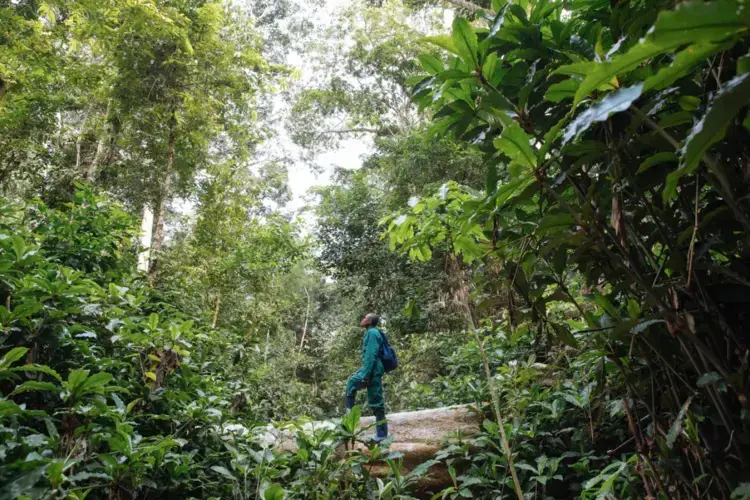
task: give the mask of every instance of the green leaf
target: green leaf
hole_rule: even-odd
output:
[[[628,314],[631,319],[636,319],[640,317],[641,311],[640,307],[636,301],[631,298],[628,302],[627,308]]]
[[[81,386],[81,394],[84,394],[94,392],[100,392],[103,387],[115,378],[111,374],[104,372],[99,372],[87,378]]]
[[[700,107],[701,99],[695,96],[683,95],[678,99],[678,103],[681,108],[686,111],[691,111],[689,112],[696,111]]]
[[[681,408],[674,422],[670,428],[667,435],[666,441],[667,447],[671,449],[682,430],[682,424],[686,414],[688,408],[694,396],[690,396]]]
[[[21,394],[26,392],[39,391],[58,391],[60,388],[56,385],[51,383],[45,382],[31,381],[27,381],[16,387],[9,395],[14,395]]]
[[[69,373],[68,378],[66,384],[67,389],[72,392],[78,388],[87,378],[90,370],[77,369]]]
[[[545,215],[537,224],[537,231],[541,232],[553,228],[566,227],[576,225],[576,218],[571,214],[566,212],[564,213],[554,213]]]
[[[644,92],[651,90],[661,90],[667,87],[679,79],[689,74],[697,64],[705,63],[707,57],[714,53],[722,51],[731,47],[731,43],[720,44],[709,42],[707,43],[697,43],[689,46],[681,51],[676,55],[672,64],[667,67],[660,69],[657,74],[647,79],[644,84]]]
[[[603,99],[589,108],[578,116],[568,127],[564,132],[563,141],[563,145],[578,136],[583,132],[590,127],[592,123],[605,121],[611,114],[626,110],[642,93],[643,84],[642,82],[627,88],[621,89],[615,92],[609,94]]]
[[[13,368],[12,371],[17,372],[17,371],[30,372],[38,372],[47,374],[53,377],[61,383],[62,379],[58,373],[53,369],[45,365],[30,364],[22,366]]]
[[[479,68],[478,47],[478,43],[476,34],[473,28],[466,19],[460,18],[456,18],[453,23],[452,30],[452,38],[454,45],[462,59],[472,68]]]
[[[553,329],[558,340],[567,345],[574,348],[578,348],[578,344],[575,338],[566,326],[560,324],[554,323],[550,323]]]
[[[432,44],[442,48],[447,51],[456,55],[460,55],[453,40],[450,36],[444,35],[435,35],[421,38],[420,40],[424,42]]]
[[[21,347],[16,347],[7,352],[0,361],[0,371],[8,369],[11,365],[23,357],[27,352],[29,348]]]
[[[731,493],[730,500],[750,500],[750,483],[744,482],[738,485]]]
[[[620,319],[620,315],[618,311],[610,301],[609,299],[600,293],[596,289],[593,292],[594,302],[598,305],[610,316],[614,319]]]
[[[431,75],[435,75],[444,71],[444,67],[441,61],[434,57],[430,55],[426,54],[419,54],[418,58],[423,68]]]
[[[488,38],[491,38],[495,36],[503,25],[505,17],[505,13],[508,7],[508,3],[504,0],[502,8],[498,7],[494,7],[497,13],[493,21],[488,34]]]
[[[721,375],[716,372],[709,372],[701,375],[701,376],[697,382],[698,387],[702,387],[721,381],[722,379]]]
[[[422,463],[410,471],[408,475],[412,478],[418,478],[424,475],[430,467],[442,463],[438,460],[433,459]]]
[[[705,44],[722,40],[747,30],[747,28],[740,17],[737,3],[731,0],[707,2],[697,1],[680,3],[675,10],[660,13],[655,24],[644,39],[624,54],[616,57],[611,61],[599,64],[589,73],[577,91],[573,105],[574,108],[594,90],[609,82],[614,78],[637,68],[647,61],[661,54],[673,51],[681,46],[696,43]]]
[[[494,81],[494,77],[498,66],[499,59],[498,54],[494,52],[488,55],[482,67],[482,72],[486,80],[488,80],[491,84],[496,85],[500,82]]]
[[[746,55],[741,57],[737,59],[737,74],[740,75],[750,73],[750,54],[746,54]]]
[[[676,194],[676,187],[681,176],[691,173],[696,169],[706,152],[716,143],[724,138],[727,127],[741,109],[750,103],[750,73],[734,77],[719,90],[711,101],[706,112],[699,122],[695,124],[685,142],[682,152],[682,163],[679,169],[668,175],[663,193],[664,200],[668,200]]]
[[[32,299],[21,303],[17,305],[12,310],[11,316],[15,319],[19,319],[26,318],[43,310],[43,304]]]
[[[485,187],[486,195],[489,196],[493,194],[497,189],[498,180],[499,180],[497,167],[493,164],[489,164],[487,168],[485,183]]]
[[[63,470],[65,464],[63,460],[56,460],[49,464],[46,471],[47,477],[51,484],[53,488],[58,488],[62,482],[63,478]]]
[[[282,487],[276,484],[273,484],[267,488],[264,493],[264,500],[283,500],[285,497],[285,493]]]
[[[528,168],[534,168],[536,165],[536,157],[530,143],[530,139],[526,132],[517,124],[515,123],[504,128],[501,137],[495,139],[494,144],[495,148],[504,153],[514,161]]]
[[[218,466],[214,465],[216,466],[211,466],[211,469],[227,478],[237,481],[235,477],[229,470],[222,466]]]
[[[641,174],[650,168],[656,165],[669,162],[675,162],[675,163],[679,161],[676,155],[672,152],[660,152],[648,158],[642,162],[638,169],[637,174]]]
[[[543,162],[547,159],[547,155],[557,138],[560,132],[569,119],[567,114],[558,121],[556,125],[549,130],[543,137],[543,145],[539,150],[537,156],[539,162]]]
[[[14,499],[25,493],[32,489],[43,475],[46,467],[39,467],[28,472],[19,474],[16,478],[9,482],[0,489],[0,498],[7,499]]]
[[[149,327],[151,330],[155,330],[158,326],[159,322],[159,315],[156,313],[151,313],[148,320]]]
[[[11,237],[13,249],[16,256],[16,260],[19,261],[23,258],[26,252],[26,245],[23,239],[19,235],[15,235]]]
[[[569,98],[573,98],[581,82],[579,79],[571,78],[561,82],[551,85],[545,94],[545,100],[552,102],[557,103]]]
[[[359,405],[355,405],[352,409],[350,409],[347,413],[342,419],[342,425],[348,432],[353,433],[356,429],[358,427],[361,415],[361,408]]]

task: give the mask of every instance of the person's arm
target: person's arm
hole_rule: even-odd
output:
[[[364,337],[365,351],[363,362],[363,369],[362,376],[366,383],[368,382],[376,365],[379,353],[380,345],[378,341],[379,334],[369,329]]]

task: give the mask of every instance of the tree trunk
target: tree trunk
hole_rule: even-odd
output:
[[[138,262],[137,268],[139,271],[146,272],[149,270],[150,256],[153,228],[153,211],[149,205],[144,205],[143,210],[140,239]]]
[[[174,110],[169,123],[168,157],[166,166],[162,180],[156,215],[156,225],[153,245],[152,247],[150,268],[149,273],[149,280],[152,284],[155,279],[157,274],[159,254],[162,248],[164,240],[164,225],[167,206],[170,198],[171,180],[175,158],[175,128],[176,122]]]
[[[75,169],[76,173],[80,168],[81,162],[81,150],[82,146],[81,143],[81,139],[82,133],[78,135],[76,142],[76,162]]]
[[[221,299],[221,294],[217,294],[215,303],[215,307],[213,316],[212,325],[212,329],[216,328],[217,321],[220,309]]]
[[[0,80],[0,104],[2,104],[2,101],[8,89],[8,85],[1,77]]]
[[[104,117],[105,121],[103,129],[97,142],[97,148],[94,157],[89,165],[85,174],[85,179],[88,181],[92,181],[97,170],[104,156],[106,140],[110,133],[109,125],[108,123],[111,105],[111,100],[108,102]]]
[[[299,350],[301,354],[303,349],[306,336],[309,316],[310,308],[310,304],[311,302],[309,293],[307,287],[303,287],[307,297],[307,305],[305,318],[301,340]]]

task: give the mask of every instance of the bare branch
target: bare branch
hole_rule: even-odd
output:
[[[321,131],[320,135],[331,134],[335,134],[342,135],[352,133],[377,133],[382,130],[378,128],[374,128],[358,127],[360,128],[337,129]]]
[[[445,0],[446,2],[455,6],[459,8],[469,10],[473,12],[485,12],[495,16],[495,11],[480,6],[465,0]]]

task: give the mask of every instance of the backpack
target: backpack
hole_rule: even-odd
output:
[[[383,339],[380,352],[380,358],[382,362],[384,368],[384,372],[388,373],[394,370],[398,367],[398,361],[397,356],[395,351],[388,341],[388,340],[384,332],[379,330],[380,333]]]

